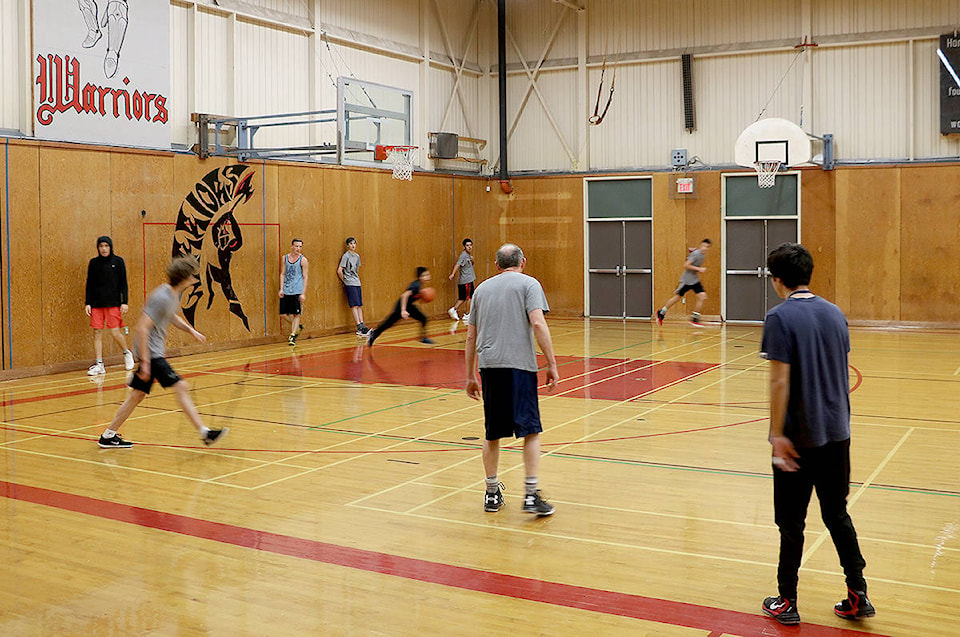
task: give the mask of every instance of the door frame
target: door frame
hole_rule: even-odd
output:
[[[796,215],[741,215],[727,216],[727,179],[732,178],[742,179],[751,178],[756,179],[756,174],[744,172],[728,173],[721,173],[721,244],[723,248],[721,252],[721,274],[720,278],[721,294],[721,317],[727,317],[727,286],[726,282],[727,262],[727,220],[767,220],[771,219],[796,220],[797,242],[802,242],[801,228],[802,206],[802,172],[798,170],[789,170],[778,173],[777,177],[788,175],[796,175],[797,183]],[[727,321],[733,324],[762,325],[762,320],[758,321],[740,320]],[[765,276],[770,276],[767,270]]]
[[[584,291],[583,302],[583,316],[590,317],[590,268],[589,225],[591,220],[589,216],[589,193],[588,182],[601,181],[618,181],[647,180],[651,182],[651,193],[653,184],[653,175],[619,175],[617,176],[583,177],[583,252],[584,256],[583,265],[583,287]],[[647,220],[651,223],[651,255],[655,254],[654,250],[655,234],[653,228],[653,199],[651,196],[651,213],[649,218],[643,217],[612,217],[594,218],[598,222],[617,222]],[[651,272],[651,299],[653,291],[655,272]],[[629,317],[635,320],[646,320],[639,317]]]

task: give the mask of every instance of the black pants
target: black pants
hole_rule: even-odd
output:
[[[381,334],[397,322],[402,319],[400,306],[398,302],[395,306],[391,314],[382,321],[372,332],[368,342],[372,344]],[[427,318],[419,309],[415,304],[408,303],[406,308],[410,317],[421,323],[421,333],[422,337],[426,338],[426,330]]]
[[[830,533],[846,577],[847,587],[864,592],[867,586],[862,574],[866,564],[860,550],[855,529],[845,505],[849,491],[850,466],[849,455],[850,439],[840,442],[832,442],[817,448],[798,449],[800,470],[789,473],[773,467],[775,520],[780,532],[780,546],[778,576],[779,595],[796,601],[799,569],[803,552],[805,519],[812,491],[815,487],[820,506],[822,520]]]

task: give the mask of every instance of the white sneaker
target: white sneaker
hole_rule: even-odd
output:
[[[87,374],[90,376],[94,376],[106,373],[105,368],[102,362],[98,362],[88,368]]]
[[[129,371],[133,370],[135,365],[134,357],[132,352],[128,349],[123,352],[124,363],[125,369]]]
[[[462,320],[465,324],[466,323],[470,320],[469,319],[470,314],[468,313],[463,315]]]
[[[461,319],[460,318],[455,308],[452,307],[448,309],[448,314],[451,318],[451,319],[455,321],[459,321]]]

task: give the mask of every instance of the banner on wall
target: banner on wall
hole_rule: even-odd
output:
[[[960,134],[960,37],[955,33],[940,36],[940,45],[937,51],[937,55],[940,63],[940,85],[941,135]]]
[[[170,89],[169,46],[169,0],[33,0],[34,131],[36,138],[170,149],[170,132],[168,98]]]

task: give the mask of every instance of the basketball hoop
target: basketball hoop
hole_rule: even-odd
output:
[[[780,168],[781,162],[776,160],[769,161],[768,160],[754,162],[754,167],[757,173],[758,185],[761,189],[769,188],[774,186],[776,175]]]
[[[378,159],[384,158],[389,162],[393,164],[392,175],[394,179],[411,181],[413,173],[413,162],[418,146],[378,146],[375,157]],[[384,155],[381,157],[381,148]]]

